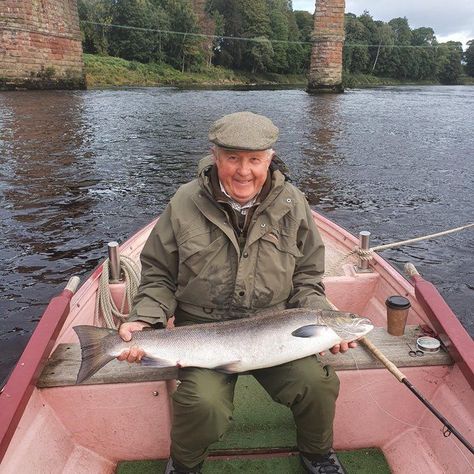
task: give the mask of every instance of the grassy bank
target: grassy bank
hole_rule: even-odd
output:
[[[241,71],[236,71],[213,66],[203,69],[199,72],[182,72],[166,64],[158,64],[154,63],[146,64],[114,57],[107,57],[88,54],[84,54],[84,59],[86,74],[86,80],[88,88],[131,86],[187,86],[196,87],[253,85],[296,86],[305,87],[307,82],[306,75],[283,75],[270,73],[262,74],[257,74]],[[343,73],[343,83],[345,88],[377,87],[387,85],[427,85],[440,84],[435,81],[406,81],[363,74],[351,74]],[[474,85],[474,79],[463,75],[460,80],[460,84]]]
[[[166,64],[158,64],[154,63],[144,64],[134,61],[129,61],[119,58],[84,54],[84,59],[86,75],[86,81],[89,88],[100,87],[135,86],[163,86],[167,85],[186,86],[215,86],[259,84],[264,85],[299,85],[303,87],[306,83],[306,77],[302,75],[255,74],[239,71],[235,71],[213,66],[203,69],[199,72],[182,72]]]
[[[373,87],[393,85],[440,85],[440,82],[436,80],[421,80],[417,81],[411,80],[403,80],[385,77],[380,77],[367,74],[353,74],[343,73],[343,82],[345,88],[354,88]],[[459,78],[458,85],[474,85],[474,78],[464,75]]]

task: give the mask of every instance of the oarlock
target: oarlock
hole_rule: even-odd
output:
[[[120,258],[119,245],[116,241],[108,242],[109,273],[109,283],[118,283],[121,278],[121,271]]]
[[[362,252],[358,252],[358,263],[356,267],[356,272],[371,272],[369,265],[368,250],[369,252],[370,237],[371,233],[368,231],[361,231],[359,234],[359,248]]]

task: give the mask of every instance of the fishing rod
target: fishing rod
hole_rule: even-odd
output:
[[[400,382],[406,385],[427,408],[441,421],[446,429],[443,432],[444,436],[448,437],[451,433],[455,435],[464,446],[474,455],[474,448],[464,436],[460,434],[446,418],[429,402],[425,398],[413,385],[401,371],[368,339],[363,337],[357,341],[361,341],[364,345]]]

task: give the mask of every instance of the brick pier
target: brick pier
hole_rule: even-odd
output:
[[[0,89],[42,89],[85,88],[80,27],[76,0],[0,0]]]
[[[316,0],[316,6],[314,24],[314,28],[312,37],[313,43],[307,91],[311,93],[336,92],[343,92],[342,81],[342,50],[344,42],[344,22],[345,0]]]

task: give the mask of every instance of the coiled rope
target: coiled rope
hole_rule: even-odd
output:
[[[125,290],[119,310],[112,297],[109,281],[109,259],[105,260],[101,276],[99,281],[98,294],[96,300],[95,315],[97,321],[101,316],[105,323],[106,327],[113,329],[117,329],[120,324],[128,319],[128,313],[125,313],[125,308],[130,309],[134,298],[137,293],[140,280],[140,275],[139,270],[136,264],[131,258],[124,256],[120,256],[120,268],[124,278]]]
[[[460,231],[474,226],[474,223],[470,223],[459,227],[436,233],[405,240],[372,247],[368,249],[362,249],[357,246],[351,251],[344,255],[328,268],[324,275],[327,276],[331,275],[333,271],[339,268],[346,259],[356,254],[362,260],[370,261],[373,257],[374,252],[380,251],[405,245],[442,236]]]

